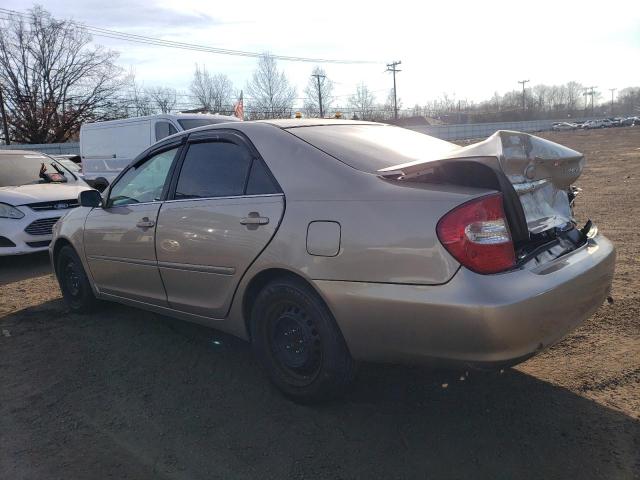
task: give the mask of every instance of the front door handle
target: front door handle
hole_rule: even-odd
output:
[[[147,217],[144,217],[136,223],[136,226],[140,228],[150,228],[154,226],[155,222]]]
[[[269,223],[269,218],[260,216],[259,212],[250,212],[247,217],[243,217],[239,222],[243,225],[252,226],[265,225]]]

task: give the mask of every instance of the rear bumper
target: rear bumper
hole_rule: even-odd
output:
[[[491,367],[518,363],[557,342],[578,326],[598,308],[609,293],[615,265],[615,249],[605,237],[598,235],[578,250],[535,269],[514,271],[495,275],[479,275],[462,267],[448,284],[432,286],[326,281],[314,282],[334,314],[354,358],[363,360],[393,362],[441,361]]]

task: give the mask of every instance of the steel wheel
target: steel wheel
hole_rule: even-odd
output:
[[[342,394],[351,383],[355,375],[356,367],[333,316],[318,294],[304,281],[289,277],[271,280],[258,294],[251,311],[251,337],[254,350],[266,369],[272,382],[287,396],[300,403],[308,403],[320,401]]]
[[[64,287],[67,291],[70,296],[74,298],[78,298],[81,294],[81,290],[80,277],[75,263],[73,260],[69,260],[66,265],[64,269],[63,276]]]
[[[271,353],[278,362],[281,368],[299,379],[301,383],[307,383],[315,378],[319,370],[322,360],[322,347],[321,338],[312,318],[303,307],[292,302],[282,302],[282,304],[275,306],[269,314]]]
[[[74,249],[70,246],[64,246],[60,250],[56,258],[56,272],[64,300],[72,311],[79,313],[89,312],[95,306],[96,300],[81,261]]]

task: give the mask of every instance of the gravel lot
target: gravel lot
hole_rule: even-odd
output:
[[[578,216],[592,219],[619,249],[612,305],[605,305],[577,331],[552,349],[514,369],[490,373],[471,372],[463,382],[460,372],[432,371],[425,368],[364,365],[353,390],[344,400],[316,407],[297,406],[282,398],[269,384],[244,342],[208,329],[118,305],[109,305],[93,316],[72,315],[65,309],[45,255],[0,260],[0,479],[155,478],[179,479],[312,478],[580,478],[627,479],[640,477],[640,127],[597,131],[550,133],[542,135],[586,153],[588,165],[578,184],[584,190],[578,201]]]

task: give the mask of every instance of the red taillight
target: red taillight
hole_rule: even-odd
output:
[[[471,201],[453,209],[440,219],[437,226],[437,234],[440,241],[453,257],[464,266],[476,272],[485,274],[501,272],[515,266],[515,255],[512,241],[502,205],[502,195],[498,193]]]

